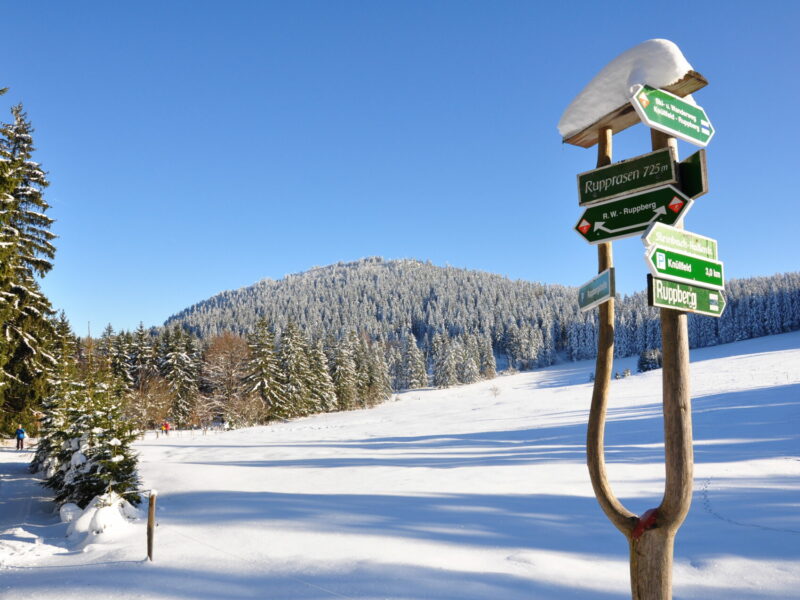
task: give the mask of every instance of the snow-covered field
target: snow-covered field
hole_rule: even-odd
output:
[[[4,447],[0,453],[0,598],[83,600],[130,598],[323,600],[332,598],[373,599],[629,599],[627,543],[602,514],[592,494],[585,462],[584,444],[593,364],[583,361],[452,389],[407,393],[373,410],[323,415],[268,427],[203,436],[186,433],[139,442],[145,486],[160,490],[154,563],[146,562],[144,521],[98,535],[65,537],[66,529],[25,469],[25,455]],[[735,599],[800,598],[800,332],[691,352],[696,471],[694,503],[675,543],[674,598]],[[614,381],[606,446],[614,492],[637,514],[658,504],[663,490],[663,455],[660,410],[660,370]],[[615,367],[635,369],[635,359],[623,359]]]

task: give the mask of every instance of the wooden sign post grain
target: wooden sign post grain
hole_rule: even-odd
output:
[[[666,474],[664,495],[660,505],[638,516],[625,508],[612,492],[606,473],[604,453],[604,433],[614,350],[614,300],[610,299],[599,307],[598,349],[592,398],[587,435],[587,463],[594,492],[603,512],[629,542],[632,600],[670,600],[674,539],[689,510],[692,496],[693,466],[691,407],[689,384],[689,354],[687,314],[663,307],[660,312],[663,360],[662,383]],[[597,168],[611,164],[613,127],[605,125],[597,129]],[[677,139],[651,129],[652,150],[671,148],[677,160]],[[598,244],[598,273],[614,266],[611,242]]]
[[[148,558],[151,562],[153,559],[153,550],[154,536],[155,518],[157,495],[156,490],[151,490],[149,497],[147,532],[147,552]]]

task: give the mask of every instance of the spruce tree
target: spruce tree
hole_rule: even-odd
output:
[[[250,392],[257,394],[262,404],[262,415],[265,420],[284,418],[291,413],[287,401],[283,382],[284,378],[275,346],[275,339],[274,332],[270,324],[265,320],[261,320],[249,340],[251,358],[249,364],[248,374],[246,380]]]
[[[391,397],[392,387],[388,367],[383,348],[381,343],[370,343],[365,340],[364,343],[367,376],[366,381],[366,387],[364,391],[364,403],[368,406],[374,406],[385,401]]]
[[[285,418],[296,416],[303,416],[313,412],[313,402],[308,384],[311,378],[308,356],[307,344],[302,333],[292,320],[281,334],[279,356],[285,393],[287,413],[278,416]]]
[[[175,328],[167,337],[164,343],[166,352],[162,364],[162,372],[174,396],[170,412],[172,420],[180,427],[189,426],[198,393],[200,363],[195,343],[189,334]]]
[[[49,229],[53,221],[45,213],[49,207],[42,193],[49,184],[39,164],[31,160],[33,152],[32,127],[19,104],[12,108],[13,121],[0,127],[0,244],[2,263],[0,267],[0,314],[3,318],[0,333],[0,390],[3,412],[14,421],[22,413],[35,407],[47,393],[48,374],[56,365],[46,347],[55,334],[50,318],[53,313],[50,303],[41,291],[36,277],[44,277],[52,267],[55,249],[51,242],[55,236]]]
[[[441,388],[451,387],[458,383],[456,362],[453,350],[454,350],[451,340],[443,334],[437,334],[434,339],[434,351],[433,382],[436,387]]]
[[[95,351],[93,342],[90,338],[87,342],[85,363],[81,366],[83,382],[73,384],[57,404],[61,412],[58,430],[52,440],[62,442],[55,446],[48,465],[46,485],[54,490],[57,503],[73,502],[84,508],[93,497],[113,491],[133,504],[139,504],[137,458],[130,447],[137,435],[130,420],[123,418],[121,405],[110,392],[109,381],[111,374],[105,359]]]
[[[339,410],[351,410],[355,408],[358,394],[356,365],[355,361],[353,343],[354,338],[352,334],[348,334],[339,341],[335,357],[333,379],[337,400]]]
[[[417,389],[427,387],[428,383],[428,378],[425,359],[424,355],[417,345],[413,332],[407,337],[403,355],[403,363],[404,379],[407,389]]]
[[[496,360],[494,354],[490,337],[484,334],[479,341],[479,356],[480,374],[483,379],[492,379],[496,377]]]
[[[51,373],[49,393],[42,402],[42,417],[40,423],[39,441],[36,448],[36,452],[30,466],[31,473],[42,472],[46,478],[50,477],[60,468],[59,456],[63,445],[66,441],[67,418],[70,410],[76,403],[83,387],[77,382],[76,341],[63,311],[54,325],[55,335],[51,351],[57,365]]]
[[[480,378],[480,358],[477,343],[473,336],[466,335],[461,338],[454,349],[457,364],[457,377],[459,382],[467,384],[477,382]]]
[[[327,359],[322,342],[320,339],[317,343],[311,346],[309,352],[309,357],[310,377],[308,382],[311,399],[315,412],[330,412],[337,409],[337,401],[334,383],[329,373]]]

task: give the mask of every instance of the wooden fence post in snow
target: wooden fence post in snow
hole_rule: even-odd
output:
[[[148,514],[147,533],[147,552],[148,558],[151,562],[153,559],[153,546],[154,538],[155,516],[156,509],[157,491],[154,489],[150,491],[149,498]]]

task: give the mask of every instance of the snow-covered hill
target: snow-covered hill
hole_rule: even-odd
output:
[[[156,439],[152,435],[139,444],[144,481],[160,491],[155,562],[145,562],[145,535],[142,521],[81,543],[64,537],[66,527],[53,516],[26,472],[18,454],[6,449],[0,454],[0,598],[86,600],[128,598],[321,600],[329,598],[374,599],[629,599],[627,543],[600,512],[591,490],[583,452],[593,363],[580,361],[453,389],[410,392],[372,410],[322,415],[283,424],[205,436],[186,433]],[[800,578],[800,332],[692,351],[692,376],[696,471],[694,503],[676,541],[675,598],[736,599],[797,598]],[[662,426],[660,416],[660,370],[614,381],[606,449],[613,488],[630,509],[640,513],[658,504],[663,490]],[[634,358],[619,361],[614,369],[635,368]]]

